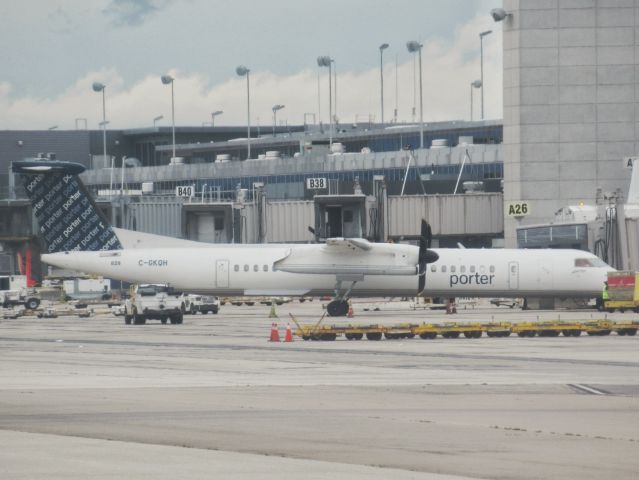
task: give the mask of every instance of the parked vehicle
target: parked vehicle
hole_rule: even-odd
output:
[[[160,320],[164,324],[169,321],[173,324],[179,324],[183,323],[183,313],[185,309],[184,297],[182,293],[175,291],[167,285],[163,284],[142,284],[132,286],[130,298],[126,300],[124,316],[125,324],[145,324],[147,320],[154,319]]]
[[[10,276],[0,276],[0,306],[7,308],[22,305],[27,309],[34,310],[38,308],[41,302],[38,292],[33,288],[27,288],[26,277],[19,275],[14,275]]]
[[[217,314],[219,310],[220,302],[219,298],[215,296],[195,295],[191,294],[186,296],[186,313],[193,314],[200,312],[204,314],[209,313]]]

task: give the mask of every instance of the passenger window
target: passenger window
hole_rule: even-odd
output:
[[[475,266],[473,265],[474,266],[470,266],[470,273],[475,273]]]
[[[249,266],[250,265],[246,264],[244,266],[244,271],[247,272],[249,271]]]
[[[447,269],[446,265],[442,265],[441,270],[442,273],[444,273],[448,270]]]
[[[465,273],[466,269],[467,268],[463,265],[461,266],[460,267],[460,273]]]
[[[450,267],[450,271],[451,273],[455,273],[456,272],[456,268],[454,265]]]
[[[489,268],[490,273],[494,273],[495,272],[495,268],[492,264]]]
[[[237,264],[234,265],[234,270],[235,272],[239,272],[240,268],[241,267]]]
[[[259,270],[259,266],[256,264],[255,263],[253,270],[254,268],[254,272],[258,272]]]
[[[431,265],[430,270],[431,268],[431,272],[436,272],[437,270],[437,269],[436,265]]]
[[[481,265],[479,268],[481,274],[485,274],[486,268],[484,265]]]
[[[263,265],[263,270],[264,272],[268,272],[268,265]]]

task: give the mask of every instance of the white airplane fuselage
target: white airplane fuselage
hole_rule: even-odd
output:
[[[167,283],[177,289],[189,292],[221,295],[330,295],[335,293],[336,281],[341,280],[344,291],[356,280],[351,296],[415,296],[419,279],[416,273],[418,248],[410,245],[392,244],[371,244],[376,247],[365,255],[334,250],[321,244],[305,244],[215,245],[199,244],[196,249],[191,246],[162,248],[145,248],[90,252],[62,252],[42,255],[43,261],[54,266],[97,274],[134,283]],[[593,297],[599,295],[608,271],[614,270],[588,252],[576,250],[468,249],[437,249],[430,249],[440,255],[437,261],[427,265],[425,296],[466,297],[526,296],[549,297]]]

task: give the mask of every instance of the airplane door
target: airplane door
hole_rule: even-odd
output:
[[[519,288],[519,266],[518,262],[508,262],[508,279],[509,289],[513,290]]]
[[[216,287],[221,288],[229,288],[229,260],[216,260]]]

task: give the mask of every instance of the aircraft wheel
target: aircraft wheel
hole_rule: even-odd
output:
[[[339,317],[340,316],[346,316],[348,313],[349,306],[347,301],[343,300],[334,300],[329,302],[327,306],[327,311],[329,316]]]

